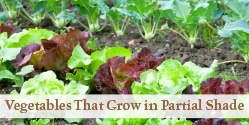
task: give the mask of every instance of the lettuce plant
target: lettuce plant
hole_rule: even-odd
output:
[[[52,71],[48,71],[44,72],[40,73],[42,74],[37,75],[33,78],[31,78],[23,83],[23,87],[22,85],[20,92],[20,95],[83,95],[87,93],[89,87],[76,82],[77,81],[70,81],[70,83],[66,84],[62,81],[57,79],[57,78],[56,74]],[[39,119],[38,121],[30,120],[31,125],[32,124],[36,124],[39,123],[43,125],[45,123],[47,123],[51,120],[47,119]],[[73,119],[67,118],[69,119],[64,119],[68,121],[73,121],[73,122],[82,120],[82,118],[77,118]],[[13,120],[17,123],[21,123],[25,124],[24,119],[15,119]]]
[[[106,47],[102,50],[96,51],[89,55],[86,53],[84,51],[80,46],[76,46],[68,62],[68,66],[69,68],[74,70],[74,73],[67,73],[66,76],[67,80],[73,80],[83,84],[90,86],[89,91],[96,90],[96,88],[94,84],[93,85],[93,80],[96,73],[100,66],[101,65],[106,62],[108,58],[111,58],[115,56],[125,56],[126,60],[130,58],[131,54],[131,53],[130,49],[128,49],[121,47],[115,47],[109,48],[111,47]]]
[[[2,32],[0,35],[0,70],[1,68],[0,75],[0,80],[8,80],[8,82],[14,82],[17,86],[21,86],[24,80],[23,76],[33,71],[33,66],[29,65],[23,67],[18,69],[19,70],[15,70],[11,64],[11,61],[16,58],[16,56],[20,53],[21,47],[28,45],[26,44],[35,43],[40,43],[41,39],[48,38],[49,38],[55,35],[57,33],[43,29],[36,29],[22,30],[22,31],[17,27],[11,25],[10,21],[9,21],[5,23],[7,24],[2,24],[0,27],[0,32]]]
[[[249,78],[247,78],[239,82],[235,80],[229,80],[224,82],[226,83],[222,84],[222,78],[211,78],[204,81],[202,82],[200,88],[202,94],[244,94],[248,92],[249,90]]]
[[[19,68],[28,64],[34,65],[34,68],[38,70],[42,70],[43,69],[47,70],[60,71],[67,69],[67,62],[71,56],[74,48],[76,45],[80,45],[84,50],[86,53],[90,54],[93,52],[86,46],[87,40],[91,37],[91,33],[87,32],[82,32],[79,30],[73,30],[66,34],[61,34],[56,36],[49,40],[45,39],[41,39],[41,44],[35,44],[37,43],[30,44],[25,47],[22,48],[20,52],[17,56],[15,60],[12,61],[12,63],[15,68]]]
[[[9,19],[6,23],[1,25],[0,28],[0,76],[0,80],[7,80],[7,82],[14,82],[16,87],[17,86],[21,86],[24,80],[24,75],[25,75],[33,71],[33,67],[32,65],[28,65],[23,67],[16,71],[11,65],[11,60],[15,59],[18,54],[19,53],[21,48],[20,47],[24,46],[28,43],[31,42],[40,41],[40,39],[44,38],[48,38],[54,34],[56,34],[55,33],[51,31],[34,29],[24,30],[20,33],[21,30],[17,27],[12,25],[10,20]]]
[[[47,71],[35,76],[34,78],[30,78],[29,80],[24,82],[22,87],[21,88],[20,95],[51,95],[70,94],[84,94],[87,92],[88,88],[88,87],[78,83],[74,81],[72,81],[67,85],[65,85],[63,81],[57,79],[55,73],[51,71]]]
[[[132,93],[131,86],[132,82],[135,81],[139,81],[140,79],[139,80],[140,73],[141,73],[149,69],[156,69],[157,66],[160,65],[164,58],[157,55],[151,54],[150,50],[147,48],[143,48],[140,53],[134,53],[131,58],[127,61],[126,62],[124,57],[116,56],[107,60],[107,62],[101,65],[98,70],[94,78],[94,82],[100,92],[104,94],[110,94],[114,93],[123,94],[130,94]]]
[[[136,81],[132,83],[132,87],[131,85],[133,95],[134,94],[181,94],[185,88],[191,84],[193,87],[194,92],[200,93],[199,92],[200,83],[208,78],[213,77],[215,77],[216,74],[214,69],[217,65],[215,61],[212,66],[209,68],[202,68],[191,62],[187,62],[183,66],[179,61],[170,59],[165,61],[159,66],[157,68],[158,71],[154,70],[151,69],[140,74],[140,77],[141,81],[139,82]]]

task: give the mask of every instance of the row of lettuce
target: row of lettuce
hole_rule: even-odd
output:
[[[229,38],[232,40],[232,47],[244,57],[246,62],[249,60],[249,34],[249,27],[248,23],[249,19],[248,13],[249,5],[248,1],[244,0],[236,1],[238,0],[206,0],[202,1],[190,0],[123,0],[64,0],[59,1],[41,0],[31,0],[27,1],[17,0],[0,0],[3,11],[0,14],[0,20],[6,21],[9,18],[14,20],[21,16],[35,24],[40,24],[43,19],[47,17],[50,18],[56,27],[61,28],[65,26],[70,22],[79,24],[86,30],[92,32],[99,32],[110,22],[117,36],[125,34],[127,26],[131,24],[136,25],[141,37],[142,37],[148,40],[153,38],[157,34],[166,34],[171,31],[177,34],[190,43],[191,47],[194,47],[195,42],[201,37],[209,46],[213,47],[218,46],[224,43],[224,39]]]
[[[52,31],[44,29],[19,29],[18,27],[12,26],[10,20],[0,26],[0,78],[1,84],[12,83],[14,87],[19,87],[20,91],[13,90],[10,94],[31,95],[46,95],[69,94],[89,94],[98,92],[104,94],[243,94],[249,91],[249,79],[247,78],[239,82],[235,80],[226,81],[222,84],[222,78],[215,78],[217,75],[215,70],[218,66],[218,62],[214,61],[210,67],[200,67],[190,61],[183,64],[177,60],[169,59],[165,60],[162,56],[156,54],[152,54],[148,48],[143,48],[138,52],[132,53],[130,49],[119,47],[106,47],[101,50],[97,50],[91,38],[91,33],[78,30],[72,30],[65,34],[57,34]],[[128,123],[133,124],[186,124],[192,124],[191,120],[173,118],[161,119],[105,119],[101,120],[97,119],[97,124],[124,124]],[[246,124],[247,119],[240,120],[222,119],[201,119],[193,123],[197,125],[209,122],[228,123],[237,123]],[[27,120],[21,119],[13,119],[17,124],[46,124],[53,121],[52,119]],[[82,118],[77,119],[64,119],[70,122],[81,122]]]

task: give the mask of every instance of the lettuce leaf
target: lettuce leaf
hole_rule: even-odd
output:
[[[118,56],[108,59],[106,63],[102,64],[98,70],[94,78],[94,82],[100,92],[106,94],[116,93],[123,94],[132,94],[131,87],[130,87],[133,81],[140,81],[139,77],[141,73],[149,69],[156,69],[157,66],[161,64],[161,63],[164,59],[161,57],[157,55],[151,54],[151,51],[147,48],[143,48],[140,53],[134,53],[130,59],[126,62],[124,57],[120,57]]]
[[[87,54],[91,54],[92,52],[86,45],[86,43],[91,36],[91,33],[87,32],[82,32],[79,30],[73,30],[68,33],[64,35],[65,34],[61,34],[56,36],[49,40],[43,39],[41,40],[42,44],[41,45],[36,43],[30,44],[25,47],[23,47],[15,60],[13,60],[13,65],[15,68],[19,68],[25,65],[29,64],[34,65],[35,69],[39,70],[46,69],[44,70],[62,71],[66,69],[67,69],[67,63],[72,54],[73,50],[76,45],[80,45],[84,50]]]
[[[21,30],[19,27],[12,25],[12,21],[11,20],[7,20],[5,23],[0,25],[0,34],[4,32],[6,32],[9,38],[12,34],[20,32]]]
[[[24,82],[20,92],[20,95],[51,95],[70,94],[84,94],[87,92],[88,88],[88,87],[78,83],[74,81],[71,81],[68,85],[64,85],[64,82],[56,78],[56,74],[52,71],[47,71],[35,76],[34,78],[30,78],[28,81]]]
[[[200,88],[202,94],[244,94],[248,92],[249,92],[249,78],[247,78],[239,82],[235,80],[229,80],[224,82],[226,83],[222,84],[222,78],[210,78],[205,81],[202,82]]]
[[[158,71],[153,70],[149,70],[140,74],[141,83],[136,81],[132,84],[132,93],[135,94],[181,94],[190,85],[192,85],[194,92],[198,93],[200,85],[200,83],[208,78],[213,77],[216,75],[215,70],[215,66],[213,65],[209,68],[203,68],[198,66],[191,62],[188,62],[183,65],[178,61],[176,60],[171,59],[164,61],[161,65],[157,67]],[[191,93],[193,92],[188,91]]]
[[[116,56],[125,56],[126,58],[127,59],[131,57],[131,53],[130,49],[128,49],[121,47],[106,47],[102,50],[96,51],[89,55],[85,52],[84,51],[80,46],[76,46],[73,51],[71,56],[68,62],[68,66],[70,69],[74,69],[75,72],[73,73],[67,73],[66,76],[67,80],[73,80],[82,83],[82,84],[90,86],[90,91],[96,89],[95,85],[93,84],[93,80],[96,73],[100,66],[101,65],[107,61],[107,59]]]
[[[34,43],[41,43],[41,39],[49,39],[56,35],[56,33],[52,31],[44,29],[32,28],[31,28],[27,30],[25,29],[24,28],[21,32],[13,34],[6,40],[8,41],[5,41],[4,46],[6,48],[12,48],[23,47],[29,44]]]

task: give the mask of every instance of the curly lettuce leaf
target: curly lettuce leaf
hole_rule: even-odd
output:
[[[149,69],[156,69],[157,66],[160,65],[164,58],[157,55],[155,55],[151,54],[151,51],[147,48],[143,48],[141,52],[133,54],[131,58],[126,62],[125,61],[125,57],[118,57],[118,56],[108,59],[106,63],[100,66],[94,78],[94,82],[97,86],[99,91],[106,94],[116,93],[123,94],[131,94],[131,86],[132,82],[136,81],[140,81],[139,77],[141,73]]]
[[[12,21],[11,20],[7,20],[5,23],[0,25],[0,34],[4,32],[6,32],[8,35],[9,38],[12,34],[20,32],[21,30],[19,27],[12,25]]]
[[[67,68],[67,63],[72,54],[73,50],[75,46],[79,45],[83,48],[85,52],[89,54],[93,52],[86,45],[86,43],[91,36],[91,33],[87,32],[82,32],[79,30],[73,30],[68,33],[64,35],[65,34],[61,34],[56,36],[49,40],[43,39],[41,40],[42,44],[35,44],[37,43],[30,44],[23,48],[22,49],[15,60],[13,60],[13,65],[15,68],[19,68],[25,65],[31,64],[34,65],[35,69],[41,70],[44,69],[46,70],[61,71]]]
[[[186,88],[190,85],[192,85],[194,92],[198,92],[199,91],[200,83],[208,78],[213,77],[216,75],[215,70],[214,71],[215,66],[212,65],[211,68],[203,68],[198,66],[191,62],[188,62],[183,65],[178,61],[176,60],[170,59],[165,61],[161,64],[161,65],[157,67],[158,71],[153,70],[149,70],[145,72],[141,73],[140,77],[141,81],[139,82],[134,82],[131,87],[132,89],[132,93],[135,94],[179,94],[183,93],[184,90],[187,91]],[[192,92],[188,90],[190,94]]]
[[[51,95],[70,94],[85,94],[88,89],[88,87],[81,84],[74,82],[76,81],[71,81],[68,85],[64,85],[64,82],[56,78],[56,74],[52,71],[47,71],[35,76],[34,78],[30,78],[28,81],[24,82],[20,92],[20,95]]]
[[[67,73],[66,76],[67,80],[73,80],[82,83],[82,84],[90,86],[90,91],[96,89],[95,85],[93,84],[93,80],[96,73],[100,66],[101,65],[107,61],[107,59],[116,56],[125,56],[126,58],[127,59],[131,57],[131,53],[130,49],[128,49],[121,47],[106,47],[102,50],[96,51],[89,55],[85,52],[84,51],[81,47],[77,46],[73,49],[72,56],[71,56],[68,62],[68,67],[72,69],[76,72],[72,73]]]
[[[45,29],[39,29],[35,28],[33,29],[31,28],[27,30],[25,29],[23,29],[22,32],[16,33],[10,36],[7,40],[8,41],[5,41],[4,47],[9,48],[23,47],[29,44],[34,43],[41,43],[41,39],[49,39],[55,36],[56,34],[55,32]]]
[[[245,79],[240,82],[239,82],[235,80],[229,80],[224,82],[226,83],[222,84],[222,78],[211,78],[204,81],[202,82],[200,88],[202,94],[244,94],[248,92],[249,90],[249,82],[248,78]]]

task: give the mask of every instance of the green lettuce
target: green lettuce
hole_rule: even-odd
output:
[[[23,29],[22,32],[16,33],[12,35],[8,38],[7,37],[7,33],[4,33],[0,35],[0,45],[5,48],[17,48],[25,46],[31,43],[41,43],[41,39],[49,39],[56,35],[56,33],[52,31],[45,29],[31,28],[27,30],[25,29]],[[5,41],[4,42],[4,43],[1,42]]]
[[[181,94],[184,89],[191,84],[192,84],[194,92],[199,92],[200,83],[205,80],[211,77],[215,77],[216,75],[215,69],[217,66],[217,61],[214,61],[210,68],[202,68],[191,62],[187,62],[183,66],[179,61],[170,59],[165,61],[162,64],[156,68],[159,70],[157,71],[151,69],[145,72],[141,73],[140,77],[141,81],[142,82],[133,82],[132,87],[132,93],[135,94]]]
[[[63,81],[57,79],[55,73],[51,71],[47,71],[35,76],[34,78],[30,78],[28,81],[24,82],[20,92],[20,95],[51,95],[70,94],[84,94],[87,92],[88,88],[88,87],[78,83],[74,81],[71,81],[69,84],[65,85]]]

